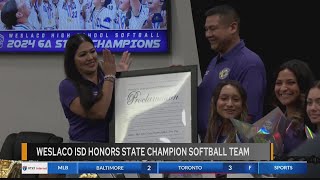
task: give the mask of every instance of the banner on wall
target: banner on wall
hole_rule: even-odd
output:
[[[0,52],[63,52],[67,41],[70,36],[74,34],[81,33],[87,34],[93,41],[98,51],[103,51],[101,50],[107,48],[114,52],[121,52],[125,51],[134,52],[157,52],[159,53],[168,51],[167,32],[166,30],[146,30],[142,31],[128,30],[116,30],[102,31],[96,31],[28,31],[0,31]]]

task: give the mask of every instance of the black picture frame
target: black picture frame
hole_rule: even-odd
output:
[[[164,68],[149,69],[143,70],[138,70],[119,73],[116,78],[126,78],[151,75],[172,74],[174,73],[189,72],[191,73],[191,77],[190,81],[191,87],[191,119],[191,141],[193,141],[189,143],[197,143],[198,141],[197,124],[197,92],[198,78],[197,65],[192,65],[188,66],[179,66]],[[115,109],[114,107],[113,115],[112,119],[109,124],[109,143],[115,143]],[[185,142],[180,142],[183,143],[187,143]]]

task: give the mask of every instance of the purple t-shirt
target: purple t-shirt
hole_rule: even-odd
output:
[[[260,57],[255,53],[247,48],[243,40],[241,40],[236,46],[227,53],[221,57],[217,63],[217,56],[213,58],[209,65],[201,83],[198,88],[198,105],[197,103],[198,111],[198,132],[202,140],[204,139],[206,133],[210,110],[210,104],[212,95],[214,90],[218,83],[224,80],[235,80],[241,83],[247,94],[247,102],[249,114],[253,119],[252,123],[261,118],[263,114],[263,106],[266,87],[266,74],[264,65]]]
[[[105,120],[93,120],[81,117],[74,113],[70,109],[70,105],[73,100],[77,97],[79,97],[79,93],[74,84],[70,79],[65,79],[60,83],[59,88],[60,102],[61,102],[65,115],[69,122],[69,138],[74,141],[97,142],[109,142],[109,131],[108,124],[111,117],[112,111],[110,107]],[[97,85],[89,81],[88,82],[92,89],[92,93],[96,96],[98,91],[102,89],[104,81],[103,80],[103,74],[101,74],[99,78],[99,82]]]
[[[293,127],[291,122],[286,129],[286,130],[283,142],[284,146],[284,153],[285,155],[290,153],[291,151],[295,149],[304,142],[307,138],[304,131],[304,124],[301,123],[298,127],[294,128]]]

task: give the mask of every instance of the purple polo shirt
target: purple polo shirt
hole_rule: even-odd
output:
[[[198,97],[197,95],[198,103],[197,105],[198,109],[198,132],[202,140],[204,139],[206,133],[210,110],[211,98],[214,90],[218,83],[224,80],[235,80],[241,83],[247,94],[248,113],[253,119],[252,123],[261,118],[263,114],[263,108],[264,98],[266,86],[266,74],[264,65],[262,61],[258,55],[252,51],[247,48],[243,40],[241,40],[235,47],[225,54],[217,61],[217,56],[212,59],[209,65],[201,83],[198,88]]]
[[[109,110],[105,120],[93,120],[81,117],[74,113],[70,109],[70,105],[73,100],[77,97],[79,97],[79,93],[74,84],[70,79],[65,79],[60,83],[59,88],[60,102],[61,102],[65,115],[69,122],[69,136],[70,140],[76,141],[97,142],[109,142],[109,132],[108,123],[111,118],[112,108],[109,108]],[[92,93],[96,96],[98,91],[102,89],[104,81],[103,80],[104,74],[99,72],[99,83],[96,85],[90,81],[86,80],[89,85],[92,89]]]

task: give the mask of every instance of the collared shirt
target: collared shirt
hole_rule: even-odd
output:
[[[93,120],[82,117],[76,114],[71,111],[70,106],[73,100],[77,97],[79,97],[79,93],[76,87],[73,82],[69,79],[65,79],[60,83],[59,88],[60,102],[61,102],[65,115],[69,122],[69,136],[71,140],[75,141],[98,142],[109,142],[109,132],[108,123],[112,116],[112,104],[111,104],[106,117],[105,120]],[[98,84],[94,84],[93,82],[89,81],[87,82],[92,89],[92,92],[95,98],[100,90],[101,91],[104,83],[103,79],[104,75],[101,71],[99,74],[99,80]]]
[[[241,40],[235,47],[221,57],[217,56],[212,59],[209,65],[201,83],[198,88],[198,131],[200,136],[203,141],[206,133],[210,110],[211,104],[211,98],[214,90],[220,81],[227,80],[235,80],[241,83],[242,87],[246,90],[247,96],[248,113],[253,119],[252,123],[261,118],[263,114],[263,105],[266,86],[266,74],[264,65],[260,57],[255,53],[247,48],[243,40]]]

